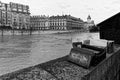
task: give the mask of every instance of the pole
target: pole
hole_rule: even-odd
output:
[[[14,26],[12,30],[13,30],[13,37],[14,35]]]
[[[32,35],[32,27],[30,27],[30,35]]]
[[[21,35],[23,35],[23,27],[21,30]]]
[[[4,35],[3,32],[3,25],[1,28],[2,34],[1,33],[2,37]]]

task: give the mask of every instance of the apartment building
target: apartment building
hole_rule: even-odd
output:
[[[31,27],[36,30],[49,30],[50,29],[50,25],[49,16],[41,15],[37,16],[32,16],[30,17]]]
[[[29,29],[30,27],[30,15],[29,6],[27,5],[25,5],[17,3],[10,2],[9,4],[1,2],[0,3],[0,26],[4,26],[4,28],[8,28],[8,27],[12,29],[20,29],[24,28],[25,29]]]
[[[31,27],[35,28],[33,29],[42,30],[49,30],[47,29],[54,30],[67,30],[80,29],[84,26],[83,25],[84,22],[79,18],[74,17],[70,15],[66,15],[58,16],[60,15],[56,16],[52,16],[48,17],[44,15],[40,16],[31,16],[30,20],[31,24]]]

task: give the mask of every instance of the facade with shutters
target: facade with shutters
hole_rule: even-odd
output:
[[[84,22],[79,18],[74,17],[70,15],[66,15],[58,16],[60,15],[56,16],[51,16],[50,19],[50,29],[55,30],[77,30],[82,28]]]
[[[0,3],[0,26],[4,26],[4,28],[7,28],[8,27],[12,29],[20,29],[24,28],[25,29],[29,29],[30,25],[30,14],[29,7],[30,6],[21,4],[10,2],[9,4],[1,2]]]
[[[40,30],[77,30],[82,28],[84,24],[84,22],[79,18],[74,17],[69,15],[65,15],[59,16],[60,15],[56,16],[51,16],[49,17],[44,15],[42,16],[31,16],[30,20],[31,26],[32,27],[35,29]]]
[[[41,15],[39,16],[31,16],[30,19],[31,27],[35,30],[49,30],[50,29],[50,25],[49,16]]]

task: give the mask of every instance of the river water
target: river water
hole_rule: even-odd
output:
[[[0,36],[0,75],[15,71],[26,67],[31,66],[45,62],[56,58],[64,56],[68,54],[69,54],[70,50],[72,47],[72,42],[87,38],[91,37],[95,38],[99,38],[99,33],[75,33],[71,34],[51,34],[27,35],[13,35],[15,36],[8,35]]]

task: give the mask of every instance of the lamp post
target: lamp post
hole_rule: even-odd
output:
[[[15,24],[16,24],[14,20],[13,25],[13,29],[12,27],[13,33],[14,36],[14,32]]]
[[[16,19],[14,19],[13,26],[13,36],[15,31],[14,30],[16,29],[17,25]]]
[[[4,22],[6,21],[3,19],[1,27],[2,34],[1,34],[3,37],[3,32],[5,31],[3,31],[5,24]]]
[[[33,29],[30,25],[30,35],[32,35],[32,31]]]
[[[1,34],[3,37],[3,24],[1,27],[2,34]]]

